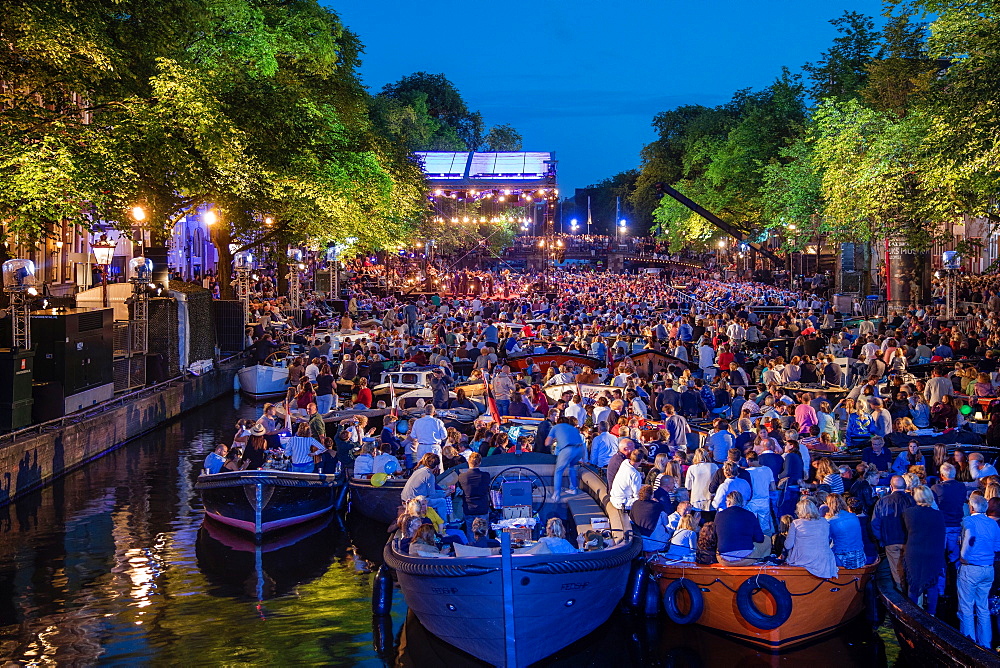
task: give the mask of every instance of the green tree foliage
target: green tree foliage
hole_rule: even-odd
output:
[[[491,128],[484,139],[484,145],[481,150],[493,152],[521,151],[523,139],[520,133],[512,126],[508,124],[501,124]]]
[[[32,239],[65,217],[84,226],[102,222],[129,228],[131,205],[141,203],[147,211],[146,224],[163,233],[193,205],[211,201],[219,206],[221,223],[215,239],[224,259],[230,241],[251,244],[271,239],[284,243],[325,242],[356,235],[366,247],[383,247],[408,230],[422,212],[424,181],[405,149],[379,133],[370,119],[370,100],[355,72],[360,44],[334,14],[313,0],[68,0],[59,3],[20,0],[0,17],[5,85],[0,104],[11,111],[0,122],[0,211],[7,228]],[[277,222],[266,235],[260,223],[265,214]]]
[[[872,61],[881,57],[880,36],[871,17],[852,11],[845,11],[841,16],[830,21],[838,33],[832,46],[822,54],[819,62],[806,64],[803,68],[813,83],[809,91],[816,100],[834,99],[843,100],[855,97],[868,80],[868,66]]]

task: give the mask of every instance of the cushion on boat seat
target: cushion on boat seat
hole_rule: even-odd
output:
[[[491,556],[500,554],[500,548],[487,548],[470,546],[458,543],[453,544],[455,556],[460,558],[465,557],[470,557]]]
[[[582,534],[591,529],[591,518],[604,516],[602,509],[590,496],[581,494],[566,500],[568,510],[578,534]]]

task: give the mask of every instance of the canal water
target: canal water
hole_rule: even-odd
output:
[[[295,531],[258,549],[245,536],[203,520],[202,507],[193,485],[206,455],[219,442],[230,443],[236,419],[258,417],[260,408],[234,397],[214,402],[70,474],[49,487],[0,510],[0,660],[21,665],[157,665],[434,666],[478,666],[483,665],[430,635],[407,610],[398,589],[394,596],[392,628],[373,623],[370,602],[372,572],[386,539],[385,528],[359,517],[330,518]],[[552,666],[811,666],[898,666],[897,649],[889,633],[871,634],[863,623],[799,651],[773,657],[698,628],[674,626],[662,619],[645,621],[618,612],[597,631],[539,665]]]

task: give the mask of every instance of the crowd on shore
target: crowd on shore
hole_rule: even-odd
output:
[[[259,324],[248,333],[250,356],[263,361],[282,336],[295,341],[306,351],[297,361],[285,413],[301,410],[303,423],[290,446],[292,464],[303,470],[333,467],[367,476],[379,457],[398,457],[411,475],[403,499],[414,502],[396,526],[424,552],[428,546],[447,553],[453,544],[493,547],[482,521],[488,474],[478,470],[478,458],[519,447],[558,455],[554,500],[577,495],[575,462],[585,461],[605,470],[613,504],[630,513],[648,551],[662,559],[745,564],[767,561],[801,566],[822,578],[872,563],[879,554],[888,561],[899,588],[935,614],[941,594],[956,601],[962,632],[988,648],[992,640],[990,602],[1000,599],[992,560],[1000,546],[1000,478],[981,445],[1000,446],[1000,415],[976,400],[997,396],[996,360],[1000,346],[1000,299],[981,281],[983,305],[960,326],[945,319],[939,304],[890,311],[885,318],[839,322],[826,300],[809,290],[785,290],[750,282],[726,282],[674,272],[668,282],[643,275],[556,272],[547,278],[547,294],[538,292],[536,276],[496,276],[494,294],[399,297],[372,295],[355,286],[343,315],[330,312],[322,299],[311,300],[303,318],[317,322],[332,318],[333,330],[364,332],[337,352],[327,336],[316,339],[281,316],[281,303],[261,292],[255,306]],[[327,434],[321,415],[338,404],[337,383],[354,385],[348,404],[360,409],[376,407],[371,390],[388,366],[406,362],[440,367],[430,413],[399,435],[391,418],[377,436],[358,415]],[[465,376],[481,381],[486,376],[501,414],[545,418],[534,435],[512,443],[494,422],[468,435],[444,427],[433,411],[455,406],[448,387]],[[602,383],[600,365],[527,366],[511,372],[507,359],[553,352],[575,352],[611,364],[599,393],[569,390],[556,399],[545,392],[546,385]],[[255,425],[241,425],[242,455],[218,454],[223,466],[262,465],[259,453],[285,427],[272,405]],[[436,487],[433,473],[465,462],[461,514],[447,492]],[[653,374],[624,356],[648,350],[664,352],[675,362]],[[546,528],[547,549],[580,549],[565,542],[566,528],[554,523]],[[991,417],[985,436],[969,430],[972,409]],[[853,451],[862,461],[855,466],[835,465],[831,457]],[[710,429],[701,444],[692,434],[691,422]],[[464,533],[447,530],[461,515],[467,520]]]

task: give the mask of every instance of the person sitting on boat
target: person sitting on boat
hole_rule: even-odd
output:
[[[826,504],[828,509],[825,517],[829,521],[832,546],[837,565],[843,568],[852,569],[863,568],[867,562],[862,535],[862,529],[860,519],[848,510],[847,502],[840,493],[832,493],[827,496]]]
[[[739,491],[730,491],[725,499],[723,508],[717,512],[714,522],[718,539],[717,558],[723,565],[740,566],[751,565],[770,554],[771,542],[764,536],[759,522],[755,514],[743,507],[745,500],[744,495]]]
[[[374,446],[370,443],[364,443],[361,447],[360,454],[355,458],[354,465],[354,477],[369,477],[376,472],[375,465]]]
[[[695,561],[698,539],[700,514],[697,510],[681,514],[678,524],[671,537],[664,556],[669,560],[678,561]]]
[[[610,500],[612,505],[619,510],[629,510],[638,497],[638,492],[642,484],[642,478],[638,469],[644,457],[641,451],[633,449],[630,454],[628,460],[622,463],[615,475],[610,492]]]
[[[208,474],[216,474],[222,472],[223,468],[226,463],[229,450],[228,446],[224,444],[219,444],[206,458],[204,462],[203,467]]]
[[[722,469],[725,479],[719,486],[714,496],[712,507],[718,510],[722,510],[728,507],[730,493],[735,491],[740,493],[741,502],[749,501],[752,496],[752,492],[751,485],[739,475],[742,471],[736,462],[730,461],[726,461],[723,465]]]
[[[272,449],[266,435],[266,431],[263,425],[255,423],[250,430],[250,436],[247,441],[246,445],[244,458],[247,463],[247,468],[253,470],[262,468],[267,458],[267,451]]]
[[[452,548],[450,544],[439,544],[439,538],[432,525],[425,524],[421,524],[416,530],[411,540],[408,545],[408,555],[418,557],[448,557]]]
[[[387,472],[387,466],[392,467],[391,461],[396,463],[395,467],[398,471],[398,460],[394,454],[390,450],[392,446],[383,442],[374,445],[374,455],[373,468],[374,472],[380,473]]]
[[[479,468],[483,457],[477,452],[472,452],[468,458],[468,469],[461,472],[457,480],[457,487],[461,489],[463,494],[463,511],[467,533],[471,541],[475,540],[473,525],[476,520],[487,521],[490,509],[490,500],[489,491],[491,478],[489,474]]]
[[[441,518],[447,520],[449,515],[449,502],[446,496],[446,492],[437,487],[435,477],[440,471],[440,459],[438,455],[431,453],[426,453],[420,460],[417,467],[406,482],[401,494],[401,499],[405,502],[419,496],[426,497],[428,505],[434,509]]]
[[[547,521],[545,535],[540,538],[536,544],[525,551],[525,553],[534,554],[564,554],[575,553],[580,550],[566,539],[566,531],[564,526],[562,520],[556,517],[552,517]]]
[[[447,402],[447,408],[452,409],[463,409],[476,410],[476,405],[467,396],[466,391],[460,387],[456,389],[456,394],[455,398],[451,399]]]
[[[643,538],[643,549],[645,553],[659,552],[664,550],[668,544],[672,534],[668,524],[668,515],[661,504],[653,499],[653,485],[645,484],[638,489],[637,500],[632,504],[629,514],[633,523],[638,529]]]
[[[271,355],[280,348],[280,344],[273,342],[270,334],[265,334],[248,348],[249,355],[255,364],[264,364]]]
[[[308,423],[300,423],[295,436],[286,439],[283,445],[283,450],[291,459],[291,472],[313,473],[316,465],[314,456],[325,450],[325,446],[319,441],[313,437]]]
[[[910,440],[906,449],[899,453],[895,459],[891,468],[891,472],[897,475],[901,475],[909,471],[910,467],[917,465],[924,466],[926,471],[926,458],[920,452],[920,447],[918,441]]]
[[[441,443],[449,436],[442,420],[436,417],[436,409],[432,404],[427,406],[427,413],[413,422],[409,433],[416,443],[415,458],[418,462],[426,453],[436,454],[440,462],[441,452]]]
[[[487,520],[482,517],[477,517],[470,523],[472,540],[469,544],[473,547],[486,548],[498,548],[502,546],[498,540],[488,538],[489,524]]]
[[[336,453],[336,459],[341,465],[342,470],[344,474],[350,476],[353,470],[355,457],[354,450],[360,447],[361,442],[358,436],[357,423],[356,419],[347,419],[342,421],[335,437]]]
[[[830,523],[820,515],[820,510],[811,498],[804,496],[796,504],[796,518],[792,523],[785,541],[785,547],[788,552],[787,565],[802,567],[818,578],[837,578],[837,562],[831,546],[831,538]]]

